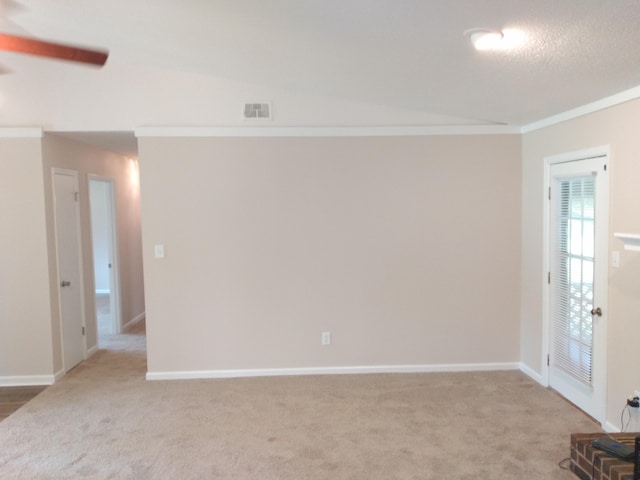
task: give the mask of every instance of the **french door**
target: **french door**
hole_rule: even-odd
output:
[[[549,180],[549,251],[548,296],[549,320],[548,361],[549,385],[581,409],[602,423],[605,417],[607,284],[608,258],[608,155],[584,159],[551,164]]]

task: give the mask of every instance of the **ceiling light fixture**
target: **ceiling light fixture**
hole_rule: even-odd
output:
[[[477,50],[495,50],[500,49],[504,38],[504,33],[501,31],[487,29],[475,28],[464,31],[464,36],[468,38]]]

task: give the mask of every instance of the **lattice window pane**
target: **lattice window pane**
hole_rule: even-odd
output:
[[[594,261],[595,226],[594,222],[595,182],[594,176],[560,180],[559,199],[556,215],[556,239],[553,248],[552,275],[554,279],[552,297],[552,314],[554,334],[553,351],[554,364],[581,382],[591,386],[592,379],[593,319],[591,312],[593,300]]]

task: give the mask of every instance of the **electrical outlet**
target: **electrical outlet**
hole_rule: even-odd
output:
[[[633,397],[638,397],[640,400],[640,391],[637,390],[633,392]]]
[[[322,331],[322,336],[321,341],[322,345],[330,345],[331,343],[331,332],[327,331],[323,332]]]
[[[640,391],[634,391],[632,395],[627,399],[627,405],[633,409],[636,410],[640,407]]]

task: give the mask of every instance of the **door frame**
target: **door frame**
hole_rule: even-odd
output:
[[[107,183],[111,186],[110,202],[107,207],[110,211],[109,234],[111,262],[112,268],[109,276],[110,290],[110,303],[112,319],[113,333],[118,334],[122,332],[120,290],[120,276],[118,244],[117,215],[116,201],[117,197],[116,192],[117,185],[115,179],[111,177],[94,174],[88,174],[88,180],[90,225],[91,249],[92,266],[94,257],[93,244],[93,222],[91,204],[91,181]],[[98,332],[97,315],[96,316],[96,332]]]
[[[544,171],[543,184],[543,223],[542,228],[543,244],[542,307],[542,356],[541,361],[543,386],[550,387],[550,369],[548,362],[551,348],[550,343],[551,324],[550,313],[550,290],[548,280],[548,274],[551,270],[550,259],[550,233],[551,205],[549,194],[551,186],[551,169],[552,165],[602,157],[606,163],[609,175],[611,170],[611,149],[609,145],[594,147],[545,157],[543,167]],[[601,388],[597,401],[600,408],[594,417],[604,427],[606,420],[606,408],[607,362],[606,337],[608,325],[605,319],[601,343],[602,349],[599,353],[603,376]],[[610,200],[610,195],[605,218],[600,220],[600,225],[604,224],[606,232],[600,241],[605,243],[601,247],[608,253],[598,262],[603,262],[594,274],[598,272],[608,278],[609,262],[609,247],[608,243],[610,228],[609,220]],[[608,289],[599,298],[598,305],[608,314]]]
[[[56,289],[58,300],[58,312],[60,333],[61,359],[64,373],[66,374],[70,369],[68,369],[65,360],[64,322],[62,310],[62,293],[60,284],[61,280],[60,275],[60,250],[57,220],[55,177],[57,174],[66,175],[73,177],[75,191],[80,194],[79,171],[54,167],[51,170],[51,191],[53,203],[53,225],[55,248],[56,272]],[[75,216],[77,228],[78,244],[78,266],[80,299],[81,317],[82,326],[85,332],[82,338],[83,354],[83,358],[87,359],[86,322],[85,279],[83,266],[82,239],[82,227],[80,211],[80,201],[75,201]]]

